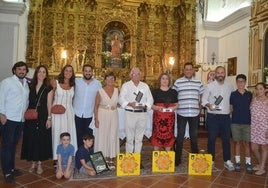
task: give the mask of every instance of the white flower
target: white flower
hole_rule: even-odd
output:
[[[130,60],[130,59],[132,55],[133,54],[131,54],[127,52],[124,53],[120,56],[125,60]]]

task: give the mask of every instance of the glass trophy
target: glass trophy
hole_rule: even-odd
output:
[[[134,93],[136,96],[135,100],[136,102],[135,106],[137,107],[141,107],[144,105],[141,103],[140,102],[143,96],[143,94],[140,90],[138,93],[139,94]]]
[[[215,97],[216,99],[213,105],[213,109],[218,110],[216,111],[221,111],[222,110],[220,106],[219,106],[223,99],[224,98],[220,95],[217,97]]]

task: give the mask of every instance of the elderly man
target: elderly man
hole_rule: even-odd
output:
[[[141,76],[141,72],[139,68],[134,67],[130,73],[131,80],[123,84],[121,90],[119,98],[119,102],[122,108],[125,108],[126,113],[125,114],[125,119],[126,141],[126,153],[140,153],[142,148],[142,143],[143,137],[147,124],[147,110],[150,109],[153,103],[153,98],[149,86],[145,83],[140,81]]]
[[[5,79],[1,82],[0,89],[0,122],[2,133],[2,144],[1,157],[2,171],[6,182],[11,183],[15,182],[14,177],[23,173],[15,168],[15,158],[16,148],[17,144],[22,132],[24,120],[24,114],[28,106],[29,88],[25,77],[28,71],[27,63],[21,61],[14,64],[12,70],[13,76]]]
[[[206,122],[208,129],[208,153],[213,155],[213,162],[215,159],[215,143],[219,132],[222,140],[223,156],[224,162],[224,167],[230,171],[234,171],[235,169],[231,161],[230,140],[231,129],[230,108],[230,98],[231,94],[234,89],[232,85],[225,80],[226,72],[224,67],[218,66],[215,71],[215,80],[207,85],[203,94],[202,99],[202,105],[206,107],[208,111],[207,112],[207,122]]]

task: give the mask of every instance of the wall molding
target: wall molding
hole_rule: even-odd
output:
[[[218,22],[203,21],[203,25],[205,30],[209,30],[218,31],[222,30],[227,27],[240,21],[244,19],[245,18],[250,17],[251,13],[251,7],[249,6],[250,7],[245,7],[240,9],[222,20]]]
[[[26,9],[26,7],[25,3],[21,2],[6,2],[2,0],[0,0],[0,13],[9,14],[22,15]]]

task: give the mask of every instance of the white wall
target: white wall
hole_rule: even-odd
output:
[[[1,7],[0,16],[0,58],[1,56],[0,65],[0,81],[7,77],[12,75],[11,69],[14,63],[18,61],[25,61],[26,53],[27,28],[27,17],[28,11],[24,11],[26,6],[22,3],[17,4],[11,3],[7,3],[0,0],[0,9]]]
[[[233,57],[237,57],[237,74],[244,74],[248,77],[248,72],[249,50],[248,52],[249,44],[249,18],[250,20],[249,7],[241,13],[236,13],[235,15],[231,15],[223,21],[219,22],[204,23],[200,17],[202,15],[197,14],[198,19],[197,22],[197,40],[198,38],[197,47],[197,63],[211,63],[211,56],[212,52],[216,52],[216,62],[227,62],[227,59]],[[202,72],[201,68],[196,75],[199,79],[205,82],[206,76],[208,72],[204,71],[205,70],[210,67],[212,69],[217,66],[212,66],[202,65],[205,67]],[[226,80],[230,81],[235,87],[235,76],[226,76]],[[220,63],[220,65],[224,65],[227,69],[227,63]]]

